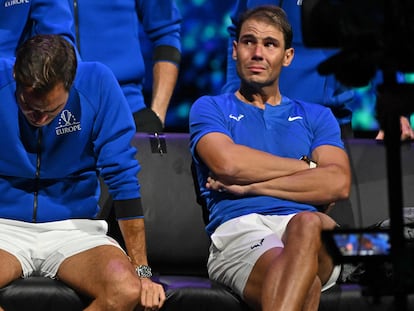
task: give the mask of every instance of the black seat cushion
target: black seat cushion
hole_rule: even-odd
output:
[[[48,278],[34,276],[26,279],[17,279],[4,288],[0,289],[0,306],[7,311],[20,311],[24,310],[45,311],[81,311],[90,303],[90,299],[81,295],[80,295],[60,281]]]
[[[162,310],[174,311],[193,310],[209,310],[213,311],[217,310],[236,311],[244,311],[251,310],[239,297],[226,287],[207,278],[203,277],[179,276],[170,275],[166,276],[160,276],[153,278],[155,280],[163,285],[166,291],[167,299],[165,304]]]

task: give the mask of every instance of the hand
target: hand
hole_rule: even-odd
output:
[[[250,185],[234,185],[236,184],[230,185],[226,185],[212,177],[208,177],[207,181],[206,186],[208,189],[220,192],[227,192],[238,196],[242,196],[248,194],[249,186]]]
[[[405,117],[401,116],[400,119],[401,139],[402,141],[406,140],[410,140],[414,139],[414,132],[410,124],[409,120]],[[382,130],[380,130],[377,135],[375,139],[379,140],[383,140],[384,138],[384,131]]]
[[[141,278],[141,304],[144,308],[144,311],[158,310],[162,307],[164,303],[166,298],[165,293],[163,287],[159,284],[154,282],[148,278]]]
[[[335,202],[333,202],[328,204],[322,205],[321,205],[317,207],[320,212],[327,214],[329,214],[335,205]]]
[[[165,126],[165,116],[166,118],[165,114],[161,116],[162,115],[155,110],[151,108],[151,109],[158,119],[161,121],[163,129]]]

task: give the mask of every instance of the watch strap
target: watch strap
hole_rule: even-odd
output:
[[[152,272],[150,267],[146,265],[140,265],[135,268],[135,270],[137,275],[141,278],[151,278],[152,276]]]
[[[308,157],[305,155],[301,157],[300,160],[305,161],[309,166],[309,168],[316,168],[318,166],[317,162],[312,160]]]

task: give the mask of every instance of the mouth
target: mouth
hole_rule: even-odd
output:
[[[43,127],[43,126],[48,124],[49,122],[49,120],[44,121],[40,121],[36,119],[33,119],[28,117],[26,118],[29,123],[33,126],[38,127]]]
[[[40,123],[36,121],[30,120],[29,121],[31,124],[32,125],[36,127],[42,127],[43,125],[43,123]]]
[[[248,70],[253,73],[261,73],[265,71],[266,70],[263,66],[257,65],[251,65],[247,67]]]

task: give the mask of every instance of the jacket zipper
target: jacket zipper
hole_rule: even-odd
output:
[[[38,195],[40,178],[40,174],[41,154],[41,150],[42,134],[42,130],[40,127],[38,130],[38,138],[37,143],[38,141],[37,156],[36,165],[35,180],[34,184],[35,182],[34,200],[33,207],[32,222],[36,222],[37,220],[38,200]]]
[[[78,0],[73,0],[73,15],[75,26],[75,33],[76,39],[75,37],[76,43],[75,41],[78,50],[80,54],[80,42],[79,23],[79,17],[78,4]]]

